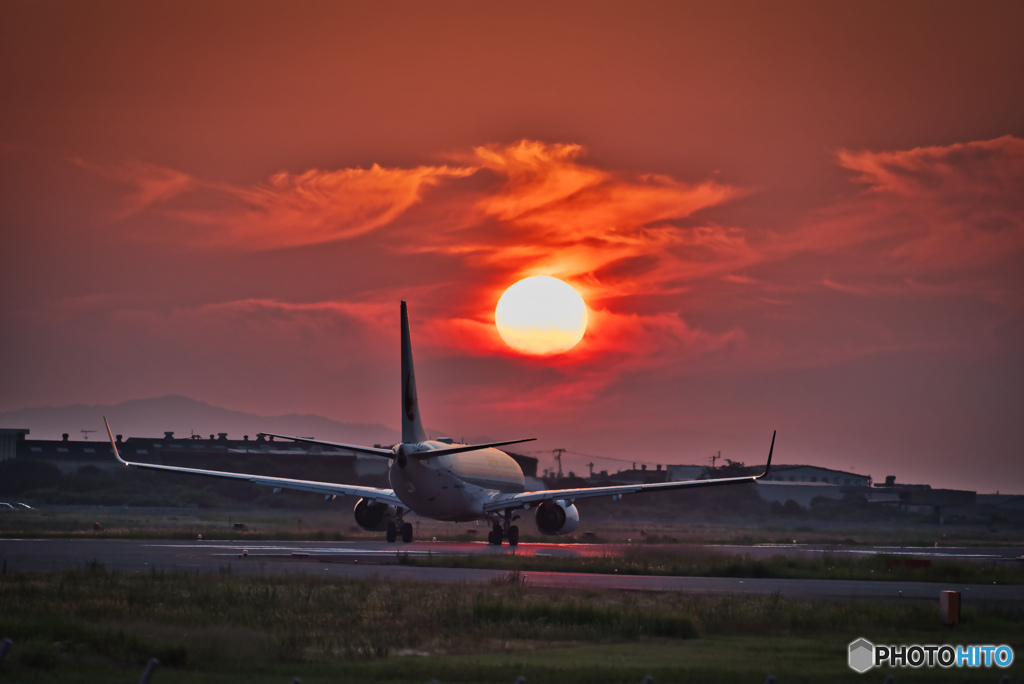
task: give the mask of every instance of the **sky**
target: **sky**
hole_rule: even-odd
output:
[[[538,437],[530,447],[548,468],[552,448],[568,448],[567,466],[615,470],[624,462],[705,464],[712,453],[751,464],[764,460],[773,429],[778,431],[775,462],[811,464],[935,486],[1024,494],[1024,90],[1024,4],[1017,2],[566,2],[552,3],[386,2],[31,2],[0,4],[0,225],[4,244],[0,284],[0,411],[178,395],[262,416],[310,412],[340,421],[399,425],[399,301],[409,302],[421,410],[428,429],[467,439]],[[494,307],[507,286],[535,274],[561,278],[584,296],[590,321],[584,339],[568,353],[545,357],[522,355],[504,344],[494,327]]]

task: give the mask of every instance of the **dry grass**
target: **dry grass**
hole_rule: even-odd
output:
[[[826,680],[846,672],[840,646],[857,636],[908,635],[931,641],[948,639],[932,606],[919,604],[887,605],[790,600],[780,596],[743,597],[535,590],[514,574],[493,584],[465,586],[296,576],[109,572],[95,563],[85,570],[56,573],[10,573],[0,576],[0,633],[16,643],[6,667],[14,682],[109,681],[138,673],[151,656],[163,662],[159,681],[287,681],[284,672],[303,673],[303,681],[426,681],[443,675],[445,681],[512,681],[516,675],[493,656],[517,653],[518,669],[537,675],[532,681],[623,681],[640,671],[573,660],[572,653],[592,653],[586,648],[622,653],[642,648],[651,672],[666,672],[689,666],[677,657],[690,641],[717,643],[732,639],[733,651],[715,649],[698,657],[700,667],[736,674],[743,648],[759,654],[765,634],[777,640],[799,640],[814,658],[835,665],[816,665]],[[1024,613],[1019,609],[967,610],[957,638],[966,643],[991,643],[1024,633]],[[550,660],[544,653],[561,648],[568,660]]]

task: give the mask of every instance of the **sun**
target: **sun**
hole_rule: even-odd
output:
[[[542,355],[560,354],[573,348],[583,337],[587,329],[588,313],[584,300],[570,285],[556,278],[548,276],[536,276],[521,280],[507,289],[498,301],[495,312],[495,325],[502,339],[512,348],[525,354]]]

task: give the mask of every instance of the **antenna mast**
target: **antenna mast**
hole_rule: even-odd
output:
[[[561,456],[567,450],[563,448],[556,448],[551,451],[556,454],[555,459],[558,464],[557,478],[562,478],[563,474]]]

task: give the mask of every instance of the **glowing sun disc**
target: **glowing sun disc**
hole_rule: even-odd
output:
[[[544,355],[563,353],[574,347],[583,337],[586,331],[588,316],[586,304],[580,295],[567,283],[549,276],[535,276],[519,281],[507,289],[497,303],[495,314],[495,324],[502,339],[512,348],[522,353]]]

